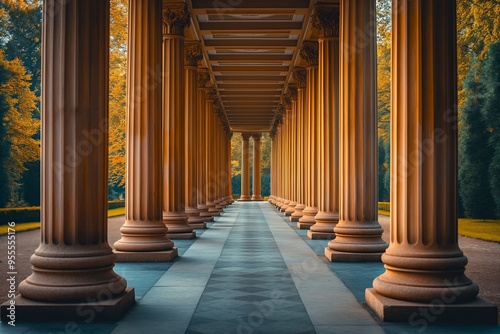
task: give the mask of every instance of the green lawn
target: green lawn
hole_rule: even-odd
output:
[[[500,242],[500,220],[483,220],[475,219],[459,218],[458,223],[458,234],[462,236],[489,241]],[[389,211],[379,209],[378,213],[382,215],[391,216]]]
[[[18,232],[30,230],[39,228],[40,226],[40,222],[27,222],[25,223],[20,223],[15,225],[15,231]],[[112,217],[117,216],[124,215],[125,211],[125,207],[120,207],[122,208],[117,208],[108,210],[108,217]],[[3,225],[1,226],[0,227],[0,235],[4,235],[8,233],[8,227],[7,225]]]

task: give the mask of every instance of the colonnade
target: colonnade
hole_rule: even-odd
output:
[[[107,190],[109,2],[100,0],[43,1],[42,144],[41,242],[31,259],[33,273],[19,285],[16,309],[18,319],[79,320],[81,304],[98,309],[95,319],[116,319],[134,303],[134,292],[113,269],[114,261],[171,261],[178,255],[172,239],[195,237],[194,227],[202,227],[232,202],[230,144],[231,133],[216,90],[206,69],[198,68],[201,52],[199,44],[184,41],[184,28],[191,23],[187,3],[165,3],[161,0],[129,0],[129,30],[127,94],[127,177],[125,222],[114,252],[107,240]],[[456,9],[454,0],[394,0],[391,147],[391,234],[389,247],[383,240],[377,212],[377,152],[375,0],[341,0],[339,5],[317,5],[312,22],[321,33],[318,41],[305,41],[301,53],[307,67],[294,69],[294,84],[289,84],[272,127],[271,201],[302,228],[309,228],[308,237],[332,239],[324,251],[329,261],[383,261],[386,269],[366,292],[367,303],[385,322],[407,320],[417,309],[433,307],[435,299],[449,320],[458,314],[481,318],[486,306],[477,301],[478,286],[464,275],[467,260],[458,246],[456,195],[457,146]],[[260,200],[260,134],[243,134],[243,176],[242,199],[249,199],[249,137],[254,138],[254,200]],[[2,321],[6,319],[5,303],[2,307]]]
[[[19,285],[16,312],[18,319],[45,320],[79,320],[81,304],[100,309],[95,314],[95,319],[117,319],[135,302],[134,291],[123,278],[113,271],[114,261],[171,261],[177,257],[177,250],[172,239],[196,237],[194,228],[201,228],[231,202],[230,171],[230,131],[216,91],[212,87],[207,70],[197,67],[202,55],[199,42],[184,41],[184,29],[190,22],[190,13],[185,2],[164,4],[162,0],[129,0],[129,12],[127,96],[126,189],[125,223],[121,229],[121,238],[111,248],[107,240],[108,109],[109,51],[109,1],[83,0],[68,1],[46,0],[43,4],[42,148],[41,242],[32,258],[33,273]],[[55,311],[55,303],[65,303]]]
[[[241,159],[242,163],[241,174],[241,195],[239,201],[262,201],[261,186],[261,143],[262,133],[247,133],[245,132],[240,135],[242,135],[242,154]],[[253,155],[252,196],[250,196],[250,138],[253,138]]]
[[[287,96],[283,97],[272,132],[271,202],[280,210],[291,214],[291,221],[298,221],[298,228],[309,228],[308,238],[331,238],[324,253],[329,261],[357,262],[382,261],[387,271],[374,280],[372,288],[366,290],[366,303],[385,321],[406,321],[419,312],[432,312],[434,318],[446,321],[455,321],[462,316],[473,317],[477,320],[496,317],[494,307],[476,298],[479,287],[463,274],[467,261],[457,243],[457,135],[456,18],[455,0],[431,1],[396,0],[393,5],[392,110],[391,133],[391,216],[390,246],[381,239],[383,230],[378,222],[377,185],[377,120],[375,0],[342,0],[339,5],[317,5],[312,20],[320,32],[317,49],[314,41],[305,41],[300,54],[306,62],[306,74],[302,68],[296,68],[295,80],[299,86],[298,106],[302,105],[301,88],[306,91],[303,110],[287,110]],[[294,210],[284,209],[294,202],[303,202],[305,209],[296,204]],[[440,308],[439,313],[433,312],[437,300]],[[298,116],[300,125],[294,129],[294,121]]]

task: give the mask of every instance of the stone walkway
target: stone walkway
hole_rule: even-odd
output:
[[[267,202],[251,203],[234,203],[206,230],[197,230],[198,237],[193,240],[174,240],[181,256],[175,263],[116,263],[116,271],[127,279],[128,285],[135,288],[137,304],[123,319],[116,323],[85,323],[86,317],[82,318],[83,324],[54,323],[48,324],[18,324],[15,329],[2,323],[0,327],[0,333],[159,333],[179,334],[214,333],[220,334],[233,333],[288,333],[388,333],[500,333],[500,326],[488,327],[437,325],[419,322],[412,326],[408,324],[380,324],[364,306],[364,289],[371,286],[372,280],[384,271],[382,263],[330,263],[321,255],[327,240],[309,240],[305,235],[306,231],[297,230],[294,223],[290,223]],[[116,236],[110,233],[110,240]]]

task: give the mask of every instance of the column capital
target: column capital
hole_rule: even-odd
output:
[[[217,91],[215,87],[213,86],[209,86],[207,87],[206,96],[206,100],[211,101],[215,101],[215,100],[217,96]]]
[[[290,83],[287,88],[287,92],[290,97],[291,100],[293,101],[297,101],[298,95],[298,90],[297,92],[298,86],[296,83]]]
[[[242,137],[244,141],[248,141],[252,135],[253,134],[247,133],[242,133]]]
[[[320,4],[315,6],[315,10],[311,17],[312,21],[314,27],[320,31],[320,37],[339,37],[340,15],[340,6],[337,4]]]
[[[196,67],[198,62],[198,61],[203,59],[203,56],[201,46],[199,41],[185,41],[184,46],[184,65],[187,66],[191,66]]]
[[[252,137],[254,141],[260,141],[262,137],[262,133],[255,133],[251,135],[253,136]]]
[[[280,101],[283,106],[285,110],[290,110],[291,108],[292,102],[291,97],[288,91],[286,93],[282,95],[281,100],[282,101]]]
[[[191,16],[187,3],[181,2],[164,2],[162,11],[163,31],[162,29],[163,35],[171,35],[184,36],[184,28],[190,26]]]
[[[210,81],[210,75],[208,71],[208,69],[204,68],[202,69],[198,69],[197,76],[197,82],[198,88],[206,88],[207,83]]]
[[[295,67],[293,71],[293,78],[297,83],[297,85],[298,89],[302,89],[306,88],[307,78],[307,73],[304,67]]]
[[[305,41],[300,49],[300,57],[307,62],[308,66],[314,66],[318,65],[319,54],[318,49],[319,51],[319,45],[317,41]]]

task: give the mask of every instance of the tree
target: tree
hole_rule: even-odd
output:
[[[476,66],[472,66],[468,76],[464,82],[464,88],[466,92],[466,98],[464,102],[461,115],[462,123],[462,130],[460,134],[459,153],[459,166],[460,196],[462,200],[466,215],[473,218],[491,218],[493,215],[493,198],[491,194],[488,177],[488,171],[491,160],[491,151],[488,145],[485,145],[488,141],[487,125],[482,116],[482,109],[485,103],[484,98],[485,87],[476,70]]]
[[[36,100],[34,92],[30,90],[31,80],[31,74],[27,74],[20,60],[16,59],[10,61],[5,59],[3,50],[0,50],[0,63],[11,76],[0,85],[0,96],[2,96],[4,103],[4,109],[2,112],[2,126],[5,132],[5,136],[1,137],[3,142],[1,146],[8,147],[8,156],[2,161],[3,167],[7,172],[7,179],[9,199],[7,205],[10,206],[16,206],[24,204],[22,193],[20,191],[22,186],[21,181],[22,173],[26,170],[25,163],[40,159],[39,142],[35,137],[40,125],[39,119],[32,117],[37,113]]]
[[[125,166],[126,154],[125,150],[126,134],[126,74],[127,59],[126,55],[127,47],[127,0],[111,0],[110,9],[110,58],[109,101],[109,164],[108,181],[110,198],[119,197],[124,193],[125,179]]]
[[[489,46],[489,51],[482,72],[485,84],[484,107],[482,110],[482,114],[487,124],[486,129],[488,137],[488,146],[492,156],[489,168],[489,179],[491,192],[495,205],[495,213],[497,218],[500,218],[500,41]]]

